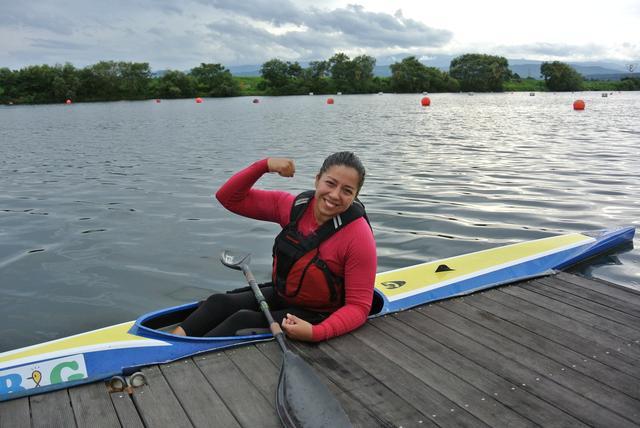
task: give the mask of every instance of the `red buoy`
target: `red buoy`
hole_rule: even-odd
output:
[[[328,98],[326,102],[328,104],[334,104],[334,99],[332,98]]]
[[[431,102],[429,97],[423,97],[421,100],[421,105],[424,106],[430,106],[430,104]]]
[[[583,100],[579,99],[575,101],[574,100],[573,106],[574,110],[584,110],[585,108],[585,103]]]
[[[72,104],[72,103],[71,99],[67,99],[66,102],[66,104]]]
[[[161,100],[160,99],[156,99],[155,102],[157,103],[161,103]]]
[[[259,103],[260,101],[260,100],[256,98],[251,101],[255,104]]]
[[[203,101],[203,99],[199,97],[195,99],[196,103],[202,103]]]

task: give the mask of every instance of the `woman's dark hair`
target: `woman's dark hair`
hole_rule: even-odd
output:
[[[340,165],[353,168],[357,171],[359,178],[357,192],[359,192],[364,183],[365,177],[365,169],[360,159],[352,152],[344,151],[342,152],[337,152],[332,154],[325,159],[318,174],[319,177],[333,166],[338,166]]]

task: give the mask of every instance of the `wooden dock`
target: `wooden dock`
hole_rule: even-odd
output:
[[[555,275],[432,304],[390,316],[374,319],[353,333],[318,345],[295,344],[295,350],[314,366],[341,401],[355,427],[426,427],[441,426],[496,427],[555,426],[640,427],[640,292],[611,284],[562,273]],[[128,393],[109,393],[103,382],[0,403],[0,427],[279,427],[274,404],[281,355],[275,343],[270,342],[202,355],[172,363],[143,369],[149,383]]]

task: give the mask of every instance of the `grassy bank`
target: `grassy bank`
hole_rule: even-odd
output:
[[[232,77],[238,82],[240,90],[240,96],[253,96],[266,95],[266,91],[258,89],[258,85],[263,81],[262,77],[251,77],[243,76],[241,77],[237,76]]]

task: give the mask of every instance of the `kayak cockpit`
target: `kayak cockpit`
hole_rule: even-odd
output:
[[[189,303],[152,312],[145,314],[138,318],[132,327],[131,333],[148,337],[152,336],[157,338],[157,334],[179,337],[170,333],[170,332],[192,313],[198,308],[198,301]],[[380,314],[383,310],[387,300],[379,290],[374,289],[372,305],[369,313],[369,317],[374,317]],[[235,337],[241,336],[270,335],[269,328],[252,328],[237,331]],[[204,339],[197,337],[185,337],[188,339]]]
[[[385,305],[386,300],[382,293],[378,290],[374,288],[373,299],[371,308],[369,312],[369,317],[375,317],[381,313]]]
[[[215,337],[204,337],[180,336],[172,334],[171,331],[198,308],[198,301],[189,303],[148,313],[139,317],[129,331],[130,334],[151,338],[173,341],[193,341],[202,342],[206,341],[249,340],[264,340],[268,339],[272,336],[269,329],[247,329],[238,331],[235,336]]]
[[[194,312],[197,307],[197,303],[192,303],[150,313],[139,318],[137,322],[139,322],[141,326],[156,330],[166,331],[179,324],[184,320],[192,313]]]

